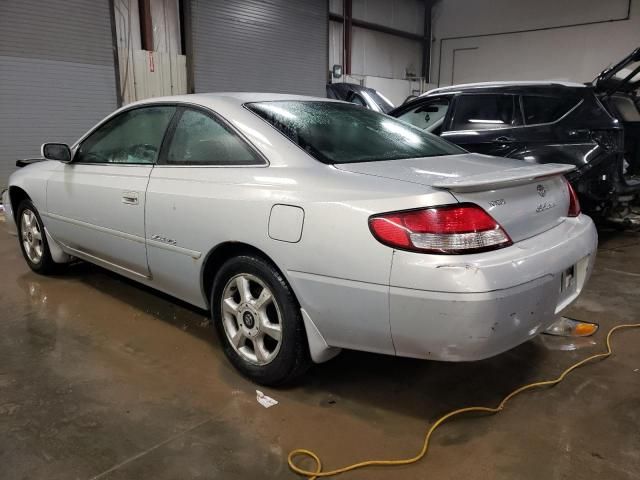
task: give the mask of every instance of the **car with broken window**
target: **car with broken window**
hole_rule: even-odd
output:
[[[640,220],[630,216],[630,208],[640,195],[640,145],[637,140],[640,122],[636,97],[640,76],[640,48],[612,67],[607,69],[591,84],[552,81],[488,82],[450,86],[435,89],[391,111],[390,115],[450,141],[472,152],[521,160],[528,163],[567,163],[577,167],[566,176],[576,190],[584,210],[598,219],[620,223]]]
[[[31,270],[50,275],[76,259],[90,262],[209,311],[227,357],[240,372],[257,382],[274,385],[293,380],[313,362],[321,363],[345,349],[444,361],[472,361],[500,354],[542,333],[582,292],[593,268],[598,237],[592,220],[581,212],[578,199],[564,176],[576,167],[562,163],[534,164],[470,153],[448,141],[383,114],[348,103],[318,98],[274,94],[224,93],[155,98],[128,105],[110,115],[73,144],[44,143],[42,161],[30,163],[13,173],[3,199],[9,228],[17,233],[19,246]]]

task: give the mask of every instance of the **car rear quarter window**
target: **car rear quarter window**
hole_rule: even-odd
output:
[[[522,103],[525,125],[531,125],[555,122],[563,116],[577,104],[579,99],[574,96],[561,96],[522,95]]]
[[[325,101],[272,101],[245,104],[245,106],[271,125],[291,141],[319,161],[329,164],[381,161],[458,154],[464,153],[464,150],[440,138],[386,115],[346,103]]]
[[[166,164],[187,165],[247,165],[264,164],[263,160],[237,135],[220,122],[216,120],[206,113],[191,109],[183,110],[175,128],[166,157]]]
[[[512,127],[516,123],[514,115],[516,96],[508,94],[463,94],[456,98],[455,107],[451,128],[453,130],[474,130],[508,128]]]

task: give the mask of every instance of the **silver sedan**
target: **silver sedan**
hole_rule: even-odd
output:
[[[159,98],[128,105],[104,119],[73,145],[49,143],[41,148],[45,160],[15,171],[3,199],[10,228],[16,231],[24,257],[33,271],[48,275],[76,258],[91,262],[210,311],[227,356],[237,369],[260,384],[279,384],[299,376],[313,362],[325,362],[344,348],[435,360],[458,361],[479,360],[507,350],[539,334],[580,294],[593,268],[598,235],[591,220],[581,213],[577,198],[562,174],[574,167],[556,164],[536,165],[469,153],[441,139],[379,113],[327,99],[272,94],[222,93]]]

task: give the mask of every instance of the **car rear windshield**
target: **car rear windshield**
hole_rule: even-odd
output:
[[[294,143],[321,162],[331,164],[382,161],[459,154],[466,151],[435,136],[385,115],[350,104],[324,101],[273,101],[247,104],[246,107],[264,119]]]

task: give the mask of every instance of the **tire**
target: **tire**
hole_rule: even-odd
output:
[[[20,246],[23,255],[29,267],[35,272],[44,275],[48,275],[56,273],[60,271],[60,265],[54,262],[52,258],[47,240],[43,223],[37,210],[30,200],[24,200],[19,205],[17,211],[16,221]]]
[[[282,275],[273,264],[257,256],[244,255],[230,259],[219,269],[214,280],[211,297],[211,314],[226,356],[238,371],[256,383],[271,386],[281,385],[290,382],[304,373],[311,364],[306,334],[299,306],[292,291]]]

